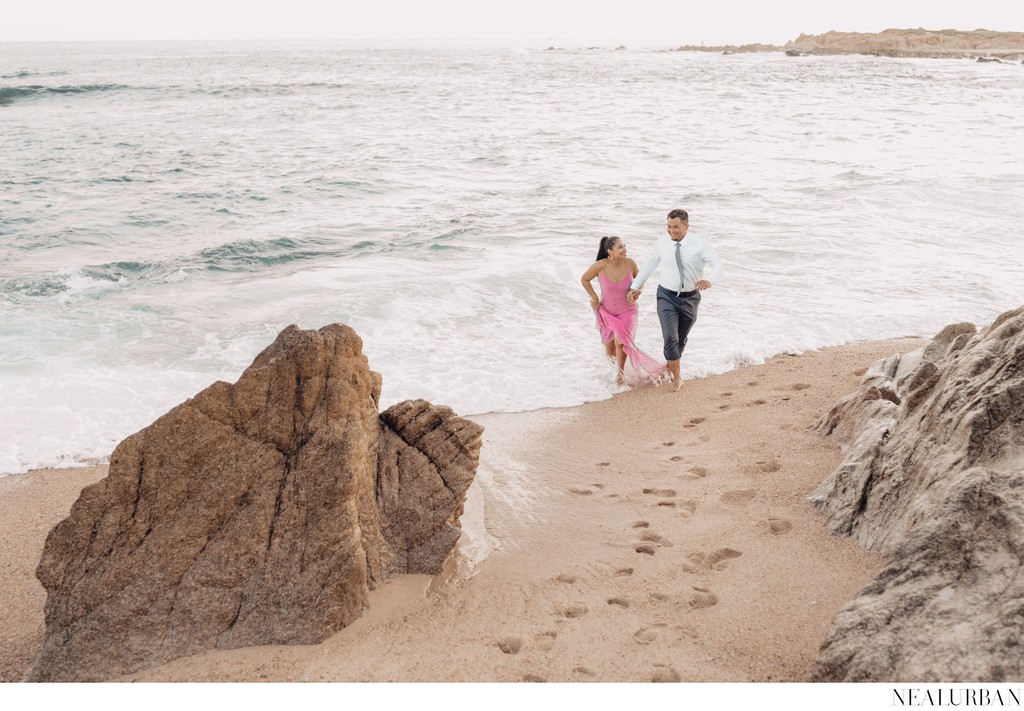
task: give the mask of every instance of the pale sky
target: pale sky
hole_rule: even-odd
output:
[[[756,41],[780,44],[801,34],[834,30],[876,32],[890,27],[940,29],[1024,31],[1024,3],[1019,0],[884,0],[700,0],[447,0],[196,0],[14,0],[0,14],[0,42],[90,40],[217,39],[502,39],[659,40],[672,44],[739,44]]]

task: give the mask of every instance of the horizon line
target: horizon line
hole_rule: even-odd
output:
[[[92,43],[173,42],[312,42],[316,41],[335,42],[536,42],[554,41],[575,42],[643,42],[672,43],[693,46],[703,45],[714,46],[761,44],[772,45],[777,43],[763,40],[743,41],[697,42],[658,37],[629,36],[625,37],[591,36],[475,37],[318,37],[314,36],[298,37],[225,37],[172,37],[44,39],[0,39],[0,44]],[[931,32],[971,32],[1024,33],[1020,30],[994,30],[983,28],[968,30],[954,28],[930,29],[920,27],[890,27],[874,32],[854,30],[826,30],[822,32],[809,32],[799,31],[786,42],[791,41],[804,34],[817,35],[833,32],[856,34],[880,34],[888,30],[909,31],[917,30]]]

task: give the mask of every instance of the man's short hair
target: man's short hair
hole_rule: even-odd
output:
[[[681,209],[672,209],[668,214],[667,220],[670,220],[674,218],[678,218],[684,223],[688,223],[688,211]]]

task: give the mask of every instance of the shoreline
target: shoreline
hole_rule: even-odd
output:
[[[484,424],[497,418],[544,418],[547,422],[550,418],[569,417],[578,410],[603,402],[611,401],[633,391],[627,386],[622,386],[620,390],[611,392],[605,398],[588,400],[568,405],[546,405],[534,409],[512,410],[491,410],[477,413],[457,412],[459,416]],[[932,336],[905,335],[899,337],[861,340],[833,345],[826,345],[796,352],[782,351],[766,357],[759,363],[736,365],[724,372],[690,377],[683,371],[684,388],[685,383],[728,374],[739,369],[763,365],[779,357],[797,357],[807,354],[835,349],[852,348],[864,344],[881,343],[920,339],[927,340]],[[61,454],[58,458],[68,463],[32,465],[28,468],[15,471],[0,471],[0,482],[7,478],[43,472],[57,473],[61,472],[106,467],[109,463],[110,453],[105,456]],[[168,405],[167,409],[152,416],[152,420],[125,434],[111,447],[111,451],[124,439],[143,428],[178,404],[188,399],[201,390],[213,384],[217,380],[211,380],[193,392],[182,396],[181,400]],[[614,379],[614,365],[608,365],[607,372],[610,381]],[[381,410],[400,401],[396,400],[381,407]],[[243,368],[235,373],[234,380],[241,375]],[[437,404],[449,405],[440,399]],[[369,366],[374,369],[372,362]]]
[[[478,476],[467,502],[461,563],[447,577],[401,576],[375,590],[364,616],[319,645],[220,650],[178,660],[123,678],[141,681],[689,681],[752,682],[806,680],[836,611],[882,568],[884,557],[862,550],[852,540],[832,537],[805,498],[841,460],[837,446],[805,430],[826,408],[855,388],[863,371],[879,358],[925,345],[924,337],[859,343],[773,358],[764,363],[684,382],[683,391],[674,395],[655,389],[631,391],[575,407],[475,416],[486,429]],[[0,613],[5,644],[0,655],[0,681],[18,681],[29,669],[42,636],[44,591],[33,575],[47,532],[67,514],[81,487],[104,476],[105,466],[36,471],[0,477],[0,510],[8,533],[0,550],[7,606]],[[469,524],[473,515],[486,526],[481,532]]]

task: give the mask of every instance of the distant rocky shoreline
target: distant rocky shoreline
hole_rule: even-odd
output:
[[[968,58],[980,61],[1024,61],[1024,32],[1000,32],[981,29],[971,31],[947,30],[932,30],[919,29],[888,29],[878,33],[841,32],[833,31],[815,35],[803,34],[781,46],[761,43],[711,46],[699,45],[682,45],[672,51],[698,51],[728,54],[759,52],[783,52],[791,56],[856,54],[893,57],[950,58]]]

